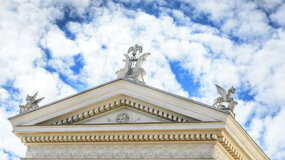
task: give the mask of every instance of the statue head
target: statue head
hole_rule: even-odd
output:
[[[29,101],[31,98],[32,97],[27,94],[26,99],[26,101]]]
[[[235,88],[233,86],[228,90],[233,94],[235,94]]]

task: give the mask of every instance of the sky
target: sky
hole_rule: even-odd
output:
[[[14,160],[24,156],[26,148],[12,132],[12,127],[7,118],[19,114],[19,104],[25,104],[25,95],[39,92],[37,97],[46,97],[40,104],[42,105],[115,79],[115,72],[124,66],[123,59],[129,47],[138,44],[143,46],[143,52],[151,52],[143,66],[146,71],[145,84],[211,105],[214,99],[219,96],[215,87],[215,83],[227,89],[233,86],[237,89],[234,97],[238,103],[234,110],[236,119],[263,150],[273,160],[280,160],[285,159],[285,104],[285,2],[281,0],[157,0],[116,0],[112,1],[70,0],[51,0],[47,1],[29,0],[0,0],[0,129],[0,160]]]

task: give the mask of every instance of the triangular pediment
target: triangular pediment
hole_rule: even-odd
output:
[[[108,117],[111,117],[110,122],[114,121],[114,117],[121,113],[123,107],[130,114],[141,116],[144,121],[137,121],[133,119],[129,122],[136,123],[163,122],[177,122],[218,121],[225,121],[229,113],[207,105],[170,93],[148,86],[142,84],[138,84],[124,79],[119,79],[85,91],[41,107],[32,111],[12,117],[10,119],[13,125],[37,125],[41,124],[46,125],[77,124],[92,123],[96,124],[99,123],[109,123]]]
[[[127,106],[123,106],[118,108],[107,112],[100,115],[88,118],[78,122],[73,123],[76,124],[97,124],[116,123],[152,123],[167,122],[171,122],[171,121],[164,118],[149,114],[142,111],[137,110]]]
[[[174,122],[195,122],[200,121],[194,118],[180,114],[146,102],[128,96],[123,95],[119,96],[113,97],[107,100],[97,103],[92,104],[81,108],[68,114],[66,114],[37,124],[51,125],[74,124],[95,124],[118,123],[141,123]]]

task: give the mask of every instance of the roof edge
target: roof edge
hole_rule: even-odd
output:
[[[61,102],[68,99],[85,93],[90,91],[107,85],[118,81],[123,80],[151,89],[162,93],[167,94],[186,101],[191,102],[196,104],[201,105],[208,108],[218,111],[228,114],[230,114],[229,110],[222,110],[201,102],[196,101],[179,95],[160,89],[144,84],[134,81],[124,78],[121,78],[113,80],[110,81],[85,90],[71,95],[54,101],[46,104],[36,109],[22,113],[18,114],[8,118],[8,120],[10,120],[18,117],[35,111],[48,106],[51,105]]]

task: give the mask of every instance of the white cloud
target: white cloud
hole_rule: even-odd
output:
[[[285,44],[285,40],[284,37],[277,38],[266,41],[264,46],[259,52],[255,54],[252,62],[248,72],[248,77],[249,81],[253,87],[254,91],[257,92],[256,100],[261,101],[269,105],[279,105],[284,103],[285,96],[282,94],[285,89],[285,85],[284,85],[283,81],[285,77],[283,73],[285,72],[285,67],[284,60],[285,62],[285,57],[283,53]]]
[[[3,101],[8,99],[9,98],[10,98],[9,94],[7,90],[3,88],[0,88],[0,101]]]
[[[257,0],[254,2],[258,4],[257,5],[261,7],[267,11],[267,12],[271,12],[278,7],[278,5],[282,4],[283,0]]]
[[[210,21],[222,29],[226,34],[230,34],[242,40],[249,40],[266,39],[270,36],[271,28],[268,24],[268,20],[265,13],[258,9],[257,4],[251,1],[240,1],[242,0],[226,1],[228,0],[222,1],[212,0],[208,1],[204,1],[198,0],[200,1],[195,1],[185,2],[190,4],[195,7],[196,15],[198,18],[202,12],[208,17]]]
[[[285,3],[283,3],[276,12],[270,15],[270,17],[272,20],[274,22],[282,26],[283,28],[285,25]]]
[[[235,113],[237,113],[235,117],[238,122],[243,126],[246,126],[246,122],[250,120],[251,120],[252,116],[253,116],[252,113],[256,110],[254,109],[260,105],[260,104],[257,103],[252,101],[246,102],[245,102],[241,100],[240,101],[239,99],[238,104],[235,108]]]
[[[273,157],[271,158],[282,159],[284,158],[285,138],[284,136],[285,128],[280,125],[280,122],[282,125],[285,120],[285,112],[284,105],[283,107],[277,115],[273,117],[269,117],[265,119],[266,130],[264,134],[264,137],[265,145],[267,149],[266,148],[267,153]]]
[[[60,58],[70,56],[72,56],[79,53],[80,51],[75,42],[71,40],[66,38],[62,30],[61,31],[58,27],[52,26],[48,32],[46,37],[47,38],[42,40],[42,45],[50,49],[51,53],[54,58]]]
[[[46,71],[42,68],[36,66],[37,61],[43,61],[43,54],[41,50],[38,46],[40,40],[55,19],[60,18],[62,15],[60,10],[53,7],[40,9],[40,4],[25,2],[1,1],[0,28],[1,39],[0,40],[0,73],[1,71],[0,85],[9,85],[8,88],[15,88],[19,90],[19,93],[1,88],[0,93],[1,97],[0,118],[0,128],[2,129],[0,137],[0,150],[2,158],[13,159],[13,157],[6,158],[5,151],[20,156],[24,156],[25,148],[18,138],[12,133],[12,128],[7,118],[17,113],[18,111],[19,100],[23,101],[27,93],[32,94],[39,90],[39,96],[45,96],[45,103],[52,101],[75,92],[72,88],[61,81],[56,73],[52,74]],[[9,113],[6,109],[12,110]]]
[[[149,78],[145,77],[147,84],[156,86],[159,88],[163,89],[187,96],[186,92],[182,90],[181,86],[177,82],[167,62],[161,52],[157,50],[157,46],[153,46],[150,42],[153,37],[159,46],[162,43],[166,37],[173,37],[177,32],[172,19],[168,17],[164,17],[156,18],[143,12],[133,13],[134,19],[129,19],[124,15],[130,12],[122,8],[118,9],[116,5],[112,4],[113,10],[104,9],[100,8],[102,15],[91,22],[87,24],[71,23],[68,25],[70,30],[77,33],[77,42],[82,51],[85,61],[85,65],[83,69],[82,74],[87,76],[86,79],[89,85],[93,85],[105,82],[116,77],[115,72],[124,66],[122,62],[123,57],[123,53],[125,53],[129,46],[138,43],[143,43],[144,52],[151,51],[152,53],[151,57],[145,65]],[[93,68],[105,68],[105,72],[103,74],[101,70]],[[101,48],[103,44],[107,46],[106,50]],[[147,25],[146,21],[152,24],[151,26]],[[163,79],[172,79],[167,82]],[[149,66],[151,61],[153,62],[151,66]]]
[[[5,153],[3,153],[5,152],[0,150],[0,159],[4,160],[8,160],[9,159],[9,155]]]
[[[4,106],[1,106],[0,111],[0,126],[1,130],[0,134],[0,158],[3,159],[9,159],[7,154],[3,153],[1,150],[4,150],[12,153],[23,157],[25,153],[25,149],[26,147],[21,143],[20,139],[15,136],[12,132],[12,127],[10,123],[7,120],[8,117],[13,116],[11,115],[16,113],[7,113],[3,107]]]

